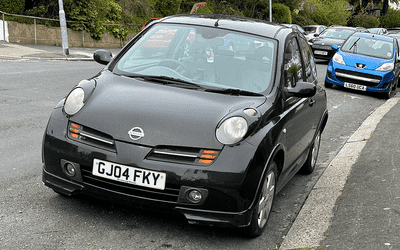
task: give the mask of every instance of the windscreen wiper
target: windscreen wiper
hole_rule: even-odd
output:
[[[206,92],[221,93],[221,94],[236,95],[256,96],[263,96],[262,94],[249,91],[238,89],[226,88],[228,89],[205,89]]]
[[[361,37],[357,39],[352,45],[349,49],[350,52],[355,45],[356,47],[357,42],[359,41]]]
[[[187,88],[198,89],[204,89],[204,87],[198,84],[181,79],[172,77],[162,76],[142,75],[137,74],[133,74],[131,75],[126,75],[126,76],[134,78],[140,78],[146,81],[157,82],[166,85],[173,85]]]

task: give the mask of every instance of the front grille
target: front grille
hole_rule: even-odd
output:
[[[215,161],[219,154],[218,150],[207,149],[193,148],[184,147],[164,146],[158,146],[152,150],[146,158],[146,159],[151,160],[167,162],[183,164],[199,165],[204,166],[209,166]]]
[[[359,72],[340,69],[336,69],[335,72],[336,77],[339,81],[357,84],[359,85],[363,85],[369,87],[374,87],[378,85],[383,80],[380,76],[363,73]]]
[[[313,45],[312,48],[315,49],[329,50],[333,50],[331,46],[321,45]]]
[[[111,180],[92,175],[92,166],[81,166],[81,171],[83,182],[99,187],[125,194],[146,199],[159,200],[170,203],[177,203],[180,189],[179,185],[173,185],[166,183],[166,186],[164,190],[153,189]]]
[[[96,147],[115,152],[116,150],[115,143],[112,137],[111,136],[99,131],[81,125],[76,123],[70,122],[69,121],[68,132],[68,138],[79,141],[86,144]]]

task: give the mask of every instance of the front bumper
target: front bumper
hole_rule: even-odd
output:
[[[57,192],[65,195],[84,194],[118,203],[149,209],[164,209],[176,211],[184,215],[190,224],[197,224],[233,227],[243,227],[248,225],[251,219],[251,211],[256,191],[260,180],[253,180],[248,176],[262,176],[253,172],[261,170],[250,166],[254,165],[264,166],[262,164],[254,164],[253,159],[256,148],[248,143],[244,142],[234,147],[224,147],[216,160],[212,165],[202,167],[191,165],[149,160],[145,158],[153,148],[149,147],[122,142],[116,142],[116,151],[108,150],[85,144],[69,139],[66,135],[68,120],[62,113],[61,108],[56,108],[53,112],[47,127],[43,140],[43,183]],[[101,178],[92,174],[93,162],[94,158],[125,165],[166,173],[167,177],[165,190],[158,190]],[[192,188],[207,190],[207,198],[199,204],[192,204],[185,199],[186,191]],[[75,166],[77,173],[73,176],[68,175],[65,170],[65,164],[71,164]]]
[[[330,60],[336,52],[330,47],[320,47],[313,45],[312,44],[312,49],[314,56],[314,58],[319,59],[326,60]]]
[[[388,92],[388,89],[393,81],[394,77],[394,72],[384,72],[373,70],[363,70],[348,66],[344,65],[340,65],[332,61],[330,61],[327,68],[327,72],[325,80],[328,83],[340,86],[345,87],[345,83],[350,83],[355,84],[359,86],[365,87],[365,91],[371,92],[384,93]],[[340,71],[341,75],[338,75],[335,73]]]

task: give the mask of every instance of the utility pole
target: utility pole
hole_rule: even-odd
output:
[[[63,7],[63,0],[59,0],[59,10],[60,24],[62,41],[63,51],[64,55],[67,56],[69,55],[68,41],[67,28],[66,24],[65,13]]]
[[[271,23],[272,21],[272,0],[270,0],[269,3],[269,16],[270,18],[269,17]]]

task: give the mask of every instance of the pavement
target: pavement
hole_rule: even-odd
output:
[[[63,48],[59,46],[51,46],[31,44],[25,44],[11,43],[0,41],[0,60],[61,60],[74,61],[93,60],[93,54],[98,48],[92,48],[74,47],[68,48],[69,52],[68,56],[64,56]],[[111,51],[114,57],[120,50],[119,48],[106,49]]]
[[[350,137],[326,169],[312,190],[278,250],[301,249],[361,249],[365,250],[388,249],[400,249],[400,103],[400,94],[396,94],[373,112],[361,125],[357,131]],[[70,56],[64,56],[62,47],[35,45],[25,45],[0,41],[0,62],[4,60],[93,60],[93,53],[98,48],[69,48]],[[109,49],[115,56],[121,49]]]

